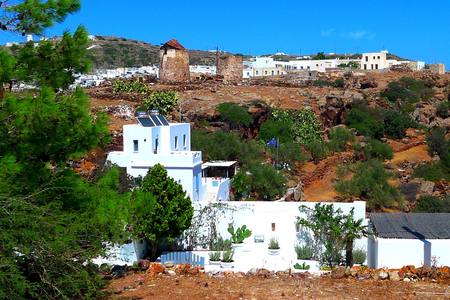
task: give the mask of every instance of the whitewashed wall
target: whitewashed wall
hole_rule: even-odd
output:
[[[374,268],[400,268],[406,265],[413,265],[417,266],[428,265],[432,263],[433,258],[436,258],[438,265],[450,265],[450,240],[442,240],[432,239],[428,240],[410,239],[392,239],[378,238],[373,240],[369,239],[368,244],[368,266]]]
[[[252,232],[252,236],[245,241],[245,246],[248,250],[261,248],[261,244],[254,241],[255,234],[264,236],[264,249],[272,237],[277,238],[280,244],[281,252],[288,256],[295,256],[294,247],[298,242],[298,236],[296,224],[298,215],[300,217],[299,207],[302,205],[312,208],[317,204],[313,202],[290,202],[238,201],[234,202],[226,202],[228,208],[224,214],[217,220],[218,233],[224,238],[231,238],[227,230],[228,224],[232,222],[236,227],[246,225]],[[364,201],[356,201],[351,203],[337,203],[327,202],[322,204],[333,204],[335,209],[340,208],[344,213],[348,213],[353,207],[355,219],[363,219],[366,225],[368,220],[365,217],[366,206]],[[355,242],[355,247],[366,249],[367,239],[364,238]],[[205,203],[195,203],[194,207],[197,211],[206,205]],[[272,231],[272,224],[274,224],[276,230]]]

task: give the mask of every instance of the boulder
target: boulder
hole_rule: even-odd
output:
[[[331,273],[331,277],[334,279],[341,279],[346,277],[346,270],[348,270],[344,267],[338,267],[334,269],[333,269]]]
[[[163,265],[159,263],[151,263],[149,266],[148,270],[147,268],[147,274],[151,277],[155,277],[159,275],[160,274],[164,273],[165,269]]]
[[[388,272],[384,270],[380,270],[378,273],[378,279],[383,280],[385,280],[389,278],[389,274]]]
[[[398,271],[390,271],[389,274],[389,279],[392,281],[400,281],[400,279],[401,279]]]
[[[139,269],[144,271],[148,269],[150,265],[150,261],[146,259],[142,259],[138,261],[138,267]]]

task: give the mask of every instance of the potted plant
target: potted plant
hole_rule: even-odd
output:
[[[227,250],[226,252],[225,250],[222,256],[221,263],[221,267],[224,268],[233,268],[233,262],[234,262],[233,258],[234,254],[233,250]]]
[[[233,225],[229,223],[228,230],[229,234],[230,232],[233,248],[243,247],[242,246],[245,239],[251,236],[252,232],[252,231],[247,228],[246,225],[244,225],[235,229]]]
[[[280,248],[278,240],[275,238],[271,238],[269,242],[268,248],[270,256],[271,255],[278,255],[280,252]]]
[[[212,265],[219,265],[221,260],[221,252],[219,251],[211,251],[213,252],[209,252],[209,263]]]

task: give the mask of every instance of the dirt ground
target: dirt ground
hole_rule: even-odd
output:
[[[108,299],[239,299],[450,299],[450,287],[446,284],[441,284],[421,281],[415,282],[399,282],[372,280],[338,279],[309,277],[303,278],[284,277],[272,278],[266,278],[254,276],[230,277],[210,277],[204,273],[197,276],[165,276],[154,278],[145,278],[145,274],[134,274],[121,279],[114,280],[108,288]]]

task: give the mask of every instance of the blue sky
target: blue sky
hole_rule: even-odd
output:
[[[280,0],[276,1],[234,0],[223,1],[187,0],[158,1],[146,0],[82,0],[82,7],[80,11],[68,17],[65,22],[47,32],[48,36],[58,35],[66,29],[73,30],[79,24],[85,25],[91,34],[120,36],[158,44],[175,37],[187,48],[208,50],[217,46],[227,51],[256,55],[278,51],[294,54],[308,54],[320,51],[344,53],[351,53],[387,49],[391,52],[407,58],[424,60],[428,63],[443,62],[450,67],[450,0],[425,1],[387,0],[373,1],[322,1]],[[0,43],[20,39],[12,34],[1,32]]]

